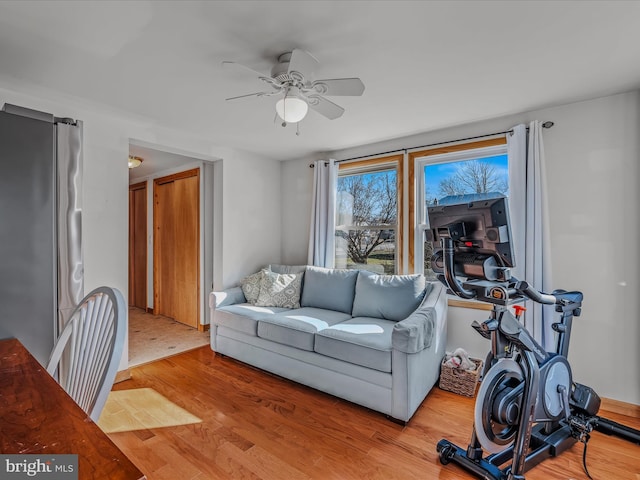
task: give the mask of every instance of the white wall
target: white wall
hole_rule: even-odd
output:
[[[60,117],[71,117],[82,121],[84,133],[83,223],[82,228],[84,256],[85,292],[101,285],[109,285],[117,288],[128,298],[128,171],[126,160],[128,156],[130,138],[189,154],[197,158],[218,158],[214,187],[224,193],[214,192],[214,226],[219,229],[214,236],[217,242],[214,246],[214,283],[217,278],[221,287],[226,286],[259,266],[280,260],[280,163],[251,154],[218,146],[204,139],[192,137],[182,132],[157,127],[154,123],[97,105],[85,103],[78,99],[42,89],[21,92],[0,86],[0,104],[9,103],[51,113]],[[128,342],[119,368],[124,370],[128,363]]]
[[[544,137],[548,168],[549,202],[551,209],[551,237],[554,283],[557,288],[581,290],[585,296],[583,315],[575,320],[569,358],[577,381],[589,384],[606,397],[640,405],[640,323],[638,313],[639,272],[638,239],[640,216],[638,188],[640,177],[640,91],[575,104],[567,108],[549,109],[541,112],[557,124]]]
[[[282,263],[291,265],[307,263],[308,244],[310,227],[312,193],[313,169],[308,166],[314,162],[308,160],[288,162],[281,162],[281,171],[283,191],[282,208],[283,235],[282,240]]]
[[[222,277],[214,278],[215,288],[234,286],[245,276],[256,271],[270,263],[279,263],[281,259],[281,193],[280,162],[262,158],[245,152],[232,155],[224,161],[223,168],[222,202],[225,208],[222,214]]]
[[[575,380],[593,387],[601,396],[640,405],[640,324],[638,311],[639,269],[637,240],[639,236],[639,197],[636,186],[640,184],[640,91],[625,93],[476,123],[332,153],[332,158],[341,159],[457,139],[507,130],[517,124],[537,119],[555,121],[555,126],[544,133],[549,195],[554,288],[583,291],[585,299],[582,315],[575,319],[569,356]],[[297,263],[306,260],[312,175],[308,159],[282,163],[283,185],[288,185],[282,197],[283,221],[283,258],[286,263]],[[483,359],[490,345],[469,326],[472,321],[486,319],[487,311],[450,308],[448,348],[465,347],[475,356]]]

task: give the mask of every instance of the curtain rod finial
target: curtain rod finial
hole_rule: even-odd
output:
[[[550,128],[554,126],[554,122],[550,121],[545,121],[542,125],[543,128]]]

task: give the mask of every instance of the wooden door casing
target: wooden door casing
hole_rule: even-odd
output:
[[[129,305],[144,309],[146,312],[147,306],[147,193],[146,182],[141,182],[136,184],[130,185],[129,190],[129,296],[128,301]]]
[[[200,236],[199,225],[199,212],[200,184],[199,168],[183,172],[154,180],[154,313],[172,318],[180,322],[195,328],[199,328],[199,300],[200,296],[199,275],[199,240]]]

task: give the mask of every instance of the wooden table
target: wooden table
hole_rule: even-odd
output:
[[[78,465],[79,479],[142,480],[146,478],[138,469],[72,399],[35,359],[17,339],[0,340],[0,454],[78,454]]]

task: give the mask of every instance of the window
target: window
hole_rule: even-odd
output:
[[[494,193],[508,196],[509,183],[506,138],[501,138],[411,153],[410,158],[414,166],[415,184],[416,189],[414,211],[416,220],[413,233],[414,241],[414,249],[413,262],[415,271],[424,273],[429,280],[437,278],[431,269],[430,260],[433,252],[431,244],[425,241],[425,231],[428,227],[427,207],[431,205],[446,202],[456,203],[473,200],[473,195]]]
[[[398,261],[402,243],[399,225],[402,190],[402,171],[403,155],[340,164],[337,185],[336,214],[335,268],[359,268],[381,274],[393,274],[399,272]]]

